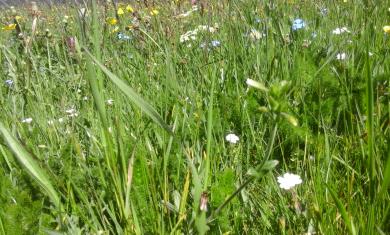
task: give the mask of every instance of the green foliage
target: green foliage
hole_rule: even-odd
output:
[[[236,177],[232,169],[226,169],[218,175],[215,180],[210,190],[211,193],[210,204],[216,207],[222,204],[227,198],[229,196],[234,192],[236,183]],[[238,208],[238,204],[237,199],[233,199],[233,200],[229,206],[229,208],[226,208],[221,211],[221,216],[217,217],[219,228],[223,232],[232,231],[232,227],[231,223],[235,220],[230,214],[225,212]]]
[[[0,213],[1,222],[4,230],[4,234],[44,234],[44,227],[51,227],[51,216],[45,208],[45,203],[41,198],[36,187],[29,191],[29,186],[31,183],[26,175],[13,173],[13,182],[11,182],[9,175],[0,168]]]
[[[198,1],[198,10],[193,9],[189,1],[132,2],[130,9],[125,2],[88,0],[86,6],[52,5],[38,5],[40,13],[20,6],[13,8],[6,7],[0,13],[0,121],[0,234],[215,234],[385,234],[390,233],[389,222],[390,215],[389,102],[389,36],[382,29],[389,14],[385,1],[282,1],[248,0]],[[286,190],[279,188],[277,177],[287,172],[299,174],[304,182],[292,189]],[[306,23],[303,28],[295,30],[291,27],[298,17]],[[238,135],[236,142],[226,138],[228,134]],[[15,30],[5,30],[11,24],[16,22]],[[335,29],[348,29],[340,34],[333,33]],[[87,9],[85,16],[80,13],[82,7]],[[346,59],[336,59],[344,52]]]

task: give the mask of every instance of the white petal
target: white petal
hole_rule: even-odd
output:
[[[231,142],[229,143],[235,144],[239,141],[239,137],[237,135],[233,134],[229,134],[225,137],[226,139],[226,141]]]

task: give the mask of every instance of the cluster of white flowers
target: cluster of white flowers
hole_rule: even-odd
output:
[[[184,34],[180,36],[180,42],[182,43],[193,40],[196,40],[197,30],[192,30],[194,31],[188,31]]]
[[[180,42],[183,43],[189,41],[196,40],[196,37],[198,33],[203,32],[215,33],[219,28],[219,26],[217,23],[213,25],[215,26],[201,25],[200,25],[196,28],[194,30],[188,31],[184,34],[180,36]]]
[[[217,32],[218,28],[219,30],[219,26],[218,23],[215,23],[214,26],[203,25],[199,25],[196,30],[199,31],[205,31],[210,33],[214,33]]]
[[[340,28],[337,28],[332,31],[333,34],[339,35],[345,33],[350,33],[350,31],[346,28],[348,27],[344,27]]]
[[[67,113],[68,117],[77,117],[78,115],[77,111],[75,110],[77,109],[72,108],[65,111]]]
[[[277,180],[279,184],[280,188],[287,190],[291,189],[292,188],[297,185],[301,184],[302,182],[301,176],[289,173],[286,173],[282,176],[277,177]]]
[[[229,143],[234,144],[238,143],[239,139],[240,138],[236,135],[232,133],[230,134],[229,134],[225,137],[226,141],[231,142]]]

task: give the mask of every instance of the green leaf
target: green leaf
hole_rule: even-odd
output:
[[[60,208],[61,205],[59,196],[52,185],[47,175],[44,170],[40,168],[38,164],[32,157],[24,148],[8,131],[5,127],[1,121],[0,123],[0,132],[4,140],[15,155],[17,159],[38,184],[39,184],[49,197],[57,208]]]
[[[327,187],[332,197],[335,202],[338,209],[350,233],[350,234],[355,235],[357,234],[354,224],[352,220],[349,216],[345,208],[342,203],[338,198],[338,197],[334,191],[327,185]]]

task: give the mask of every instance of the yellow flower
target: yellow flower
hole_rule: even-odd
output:
[[[387,25],[383,27],[383,31],[388,34],[390,34],[390,25]]]
[[[106,20],[107,24],[112,25],[116,25],[118,23],[117,19],[113,17],[109,17],[108,19],[107,17],[107,22]]]
[[[128,31],[133,29],[135,27],[132,25],[128,25],[125,27],[125,31],[126,29]]]
[[[155,16],[159,14],[159,11],[157,9],[153,9],[150,11],[150,15],[153,16]]]
[[[117,25],[111,32],[111,33],[115,33],[119,31],[119,27]]]
[[[19,21],[20,19],[21,21],[22,17],[17,15],[15,16],[15,20]]]
[[[121,16],[124,14],[124,10],[122,8],[118,8],[117,13],[120,17]]]
[[[7,31],[16,29],[17,24],[9,24],[1,28],[4,30],[8,30]]]
[[[126,10],[127,12],[132,13],[134,12],[134,9],[129,5],[127,5]]]

